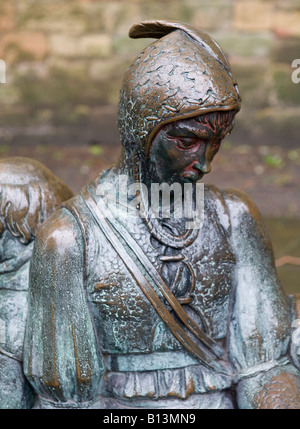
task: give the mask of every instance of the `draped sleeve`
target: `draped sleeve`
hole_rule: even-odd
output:
[[[291,315],[289,299],[284,293],[276,272],[272,246],[256,206],[246,194],[240,191],[228,190],[224,196],[229,210],[232,230],[231,234],[232,246],[236,253],[235,288],[228,334],[228,353],[237,386],[238,402],[240,408],[259,408],[262,404],[262,394],[268,390],[266,386],[270,386],[280,379],[295,385],[290,389],[298,392],[291,401],[291,405],[300,404],[299,391],[299,373],[289,360],[288,351],[291,329]],[[272,407],[276,404],[269,398],[269,406]]]
[[[30,270],[30,288],[29,309],[24,348],[24,373],[40,397],[40,403],[46,407],[89,407],[97,398],[104,372],[104,368],[88,305],[84,286],[85,276],[85,257],[84,238],[79,224],[67,210],[61,209],[42,226],[36,238]]]

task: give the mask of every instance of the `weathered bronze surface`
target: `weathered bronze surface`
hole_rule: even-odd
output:
[[[38,162],[27,158],[15,157],[0,160],[0,250],[1,254],[0,271],[0,408],[32,408],[35,399],[33,390],[24,376],[22,368],[23,352],[23,345],[28,304],[28,283],[29,265],[36,233],[38,228],[55,210],[59,208],[62,202],[72,197],[72,193],[66,185],[50,171]]]
[[[30,273],[30,306],[25,341],[24,371],[38,397],[36,407],[55,408],[300,408],[298,363],[296,350],[291,348],[292,321],[296,318],[294,298],[285,296],[277,277],[271,244],[256,206],[245,193],[234,189],[221,189],[209,184],[204,189],[204,219],[201,228],[187,226],[187,214],[180,217],[159,212],[156,218],[150,191],[153,184],[189,186],[192,203],[196,203],[198,181],[207,173],[225,135],[230,132],[241,103],[237,85],[222,50],[208,34],[181,23],[160,21],[149,21],[132,26],[130,37],[154,37],[158,39],[146,48],[135,60],[126,73],[121,91],[118,117],[123,153],[117,164],[94,179],[75,197],[66,202],[39,230],[35,242]],[[178,205],[173,187],[170,207],[176,212]],[[179,202],[187,205],[188,199],[185,193]]]

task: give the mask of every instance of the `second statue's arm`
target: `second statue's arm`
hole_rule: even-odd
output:
[[[80,227],[68,212],[62,209],[46,222],[39,232],[35,242],[35,246],[30,269],[30,292],[28,320],[24,348],[24,373],[38,394],[41,407],[51,408],[72,407],[78,408],[91,406],[97,400],[104,371],[103,363],[100,354],[86,298],[84,286],[84,246]]]
[[[256,206],[247,195],[242,192],[234,190],[228,190],[224,195],[230,213],[232,246],[235,251],[237,260],[235,278],[235,290],[231,318],[229,326],[228,345],[229,357],[235,374],[238,408],[300,408],[300,374],[290,361],[288,351],[290,341],[292,317],[289,300],[282,289],[276,272],[271,244]]]

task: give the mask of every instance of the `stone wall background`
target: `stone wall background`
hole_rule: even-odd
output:
[[[219,42],[227,55],[238,81],[243,99],[243,107],[237,118],[237,126],[231,138],[241,144],[256,143],[262,145],[298,146],[300,126],[300,85],[292,82],[292,61],[300,56],[300,0],[109,0],[0,0],[0,58],[6,62],[6,83],[0,86],[0,135],[2,144],[12,144],[21,140],[22,144],[55,142],[67,145],[95,141],[104,144],[118,143],[118,134],[115,121],[119,90],[124,72],[137,53],[146,45],[150,43],[151,39],[131,40],[127,35],[131,24],[144,19],[167,19],[180,20],[198,26],[207,31]]]

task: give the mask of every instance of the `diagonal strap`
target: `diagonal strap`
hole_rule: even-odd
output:
[[[192,353],[206,366],[217,371],[228,375],[227,369],[220,363],[216,361],[215,356],[220,357],[223,351],[209,336],[204,333],[186,313],[176,298],[172,293],[148,258],[140,247],[132,237],[122,225],[112,218],[108,220],[103,213],[108,211],[104,201],[100,198],[97,204],[87,188],[80,193],[83,199],[101,230],[132,275],[141,289],[173,334],[180,342],[184,347]],[[207,347],[208,351],[199,348],[199,347],[184,330],[173,318],[135,262],[125,249],[123,245],[117,236],[116,232],[120,235],[134,255],[137,259],[150,275],[155,285],[167,300],[178,316],[191,332]]]
[[[182,306],[166,284],[160,274],[151,262],[143,250],[133,238],[123,225],[118,222],[112,217],[106,220],[113,228],[117,234],[121,236],[124,241],[125,247],[129,247],[129,248],[151,277],[154,283],[159,290],[180,319],[191,332],[215,355],[220,358],[223,356],[223,351],[211,337],[204,333],[194,321],[194,320],[187,315]],[[106,205],[102,200],[98,204],[98,208],[100,209],[99,205]],[[104,210],[108,210],[106,206]]]

